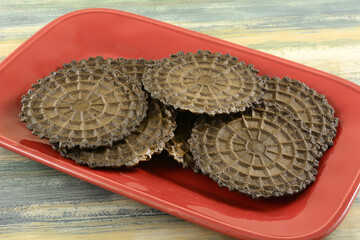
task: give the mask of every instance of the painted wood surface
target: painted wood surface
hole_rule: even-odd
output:
[[[354,82],[360,85],[360,4],[358,0],[340,0],[296,1],[275,0],[271,1],[195,1],[122,1],[108,0],[99,2],[94,0],[85,1],[63,0],[0,0],[0,62],[18,46],[48,22],[66,13],[79,9],[94,7],[103,7],[128,11],[170,23],[263,51],[323,70]],[[4,149],[0,149],[0,239],[126,239],[231,239],[223,235],[164,213],[64,174]],[[360,200],[358,196],[345,219],[337,229],[325,239],[360,239]]]

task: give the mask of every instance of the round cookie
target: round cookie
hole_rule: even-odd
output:
[[[60,147],[73,148],[78,145],[81,149],[90,148],[95,148],[99,146],[111,146],[113,142],[121,139],[130,134],[140,123],[146,115],[147,105],[146,99],[147,95],[141,88],[141,84],[129,76],[120,75],[116,72],[109,71],[105,69],[96,69],[96,74],[92,69],[61,69],[38,81],[28,92],[21,101],[23,106],[20,115],[21,120],[27,123],[27,126],[33,133],[41,138],[49,138],[52,144],[58,143]]]
[[[124,166],[129,167],[137,165],[141,161],[149,161],[154,153],[159,153],[163,150],[165,143],[174,136],[172,132],[176,129],[176,124],[173,116],[170,111],[154,100],[150,100],[147,115],[140,125],[135,131],[125,138],[115,143],[110,147],[100,147],[96,149],[86,150],[81,150],[78,148],[68,151],[60,149],[56,146],[53,147],[60,152],[65,157],[70,158],[81,164],[85,164],[91,167],[120,167]]]
[[[285,76],[283,79],[276,77],[270,79],[267,75],[262,78],[266,78],[266,84],[267,88],[264,94],[264,101],[267,102],[276,103],[280,108],[285,109],[293,113],[296,117],[304,122],[311,132],[314,137],[316,142],[321,146],[322,151],[326,151],[328,147],[333,146],[333,139],[337,133],[336,128],[338,124],[338,119],[334,115],[334,108],[329,104],[324,95],[320,95],[313,89],[309,88],[306,84]]]
[[[232,190],[236,190],[254,198],[265,197],[275,197],[294,194],[303,190],[314,181],[317,173],[318,161],[315,156],[320,157],[320,151],[313,147],[315,141],[309,141],[310,133],[304,129],[300,120],[296,120],[291,116],[280,111],[276,105],[263,105],[248,109],[244,114],[222,115],[212,119],[204,118],[195,123],[191,137],[189,141],[191,150],[197,165],[203,173],[208,175],[221,186],[225,186]]]
[[[232,57],[228,54],[214,53],[199,50],[197,53],[186,53],[180,52],[162,60],[157,62],[149,67],[143,76],[143,84],[145,89],[150,93],[152,97],[159,100],[166,105],[171,105],[177,109],[186,110],[199,114],[206,113],[210,115],[243,111],[254,103],[259,102],[263,93],[264,85],[264,81],[257,75],[258,71],[254,69],[252,65],[247,65],[243,62],[238,61],[236,57]]]

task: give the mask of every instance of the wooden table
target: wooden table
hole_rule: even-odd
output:
[[[299,1],[295,2],[278,0],[268,1],[213,1],[209,3],[205,1],[160,1],[156,2],[142,1],[102,1],[101,5],[93,1],[64,1],[48,0],[40,1],[0,0],[0,60],[2,60],[24,41],[51,20],[73,10],[92,7],[102,7],[118,9],[143,15],[224,39],[311,66],[360,84],[360,3],[356,0],[341,0]],[[62,173],[4,149],[0,149],[0,239],[149,239],[230,239],[223,235],[161,212]],[[358,196],[344,221],[327,239],[360,239],[360,200]]]

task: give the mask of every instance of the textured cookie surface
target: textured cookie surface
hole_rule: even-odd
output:
[[[258,71],[254,69],[252,65],[247,65],[243,62],[238,61],[237,58],[219,53],[212,53],[200,50],[196,53],[186,53],[180,52],[165,59],[158,61],[145,72],[143,76],[143,83],[146,90],[155,98],[167,105],[171,105],[177,109],[188,110],[194,113],[206,113],[210,115],[214,115],[220,113],[226,113],[244,111],[246,107],[250,107],[254,103],[259,101],[263,93],[264,85],[264,81],[260,76],[256,75]]]
[[[190,146],[188,142],[191,136],[192,129],[196,119],[195,115],[187,111],[181,111],[177,113],[176,120],[177,127],[174,132],[174,137],[166,143],[165,148],[171,156],[185,168],[189,167],[194,168],[195,166],[193,157],[190,151]]]
[[[333,145],[333,139],[336,134],[336,128],[338,124],[338,119],[334,115],[334,110],[323,95],[318,94],[315,90],[310,88],[303,83],[296,80],[285,77],[282,79],[275,77],[266,81],[267,89],[264,95],[264,101],[269,102],[275,102],[280,108],[288,110],[294,114],[298,118],[303,121],[310,130],[316,141],[320,145],[322,150],[325,151],[328,147]]]
[[[117,66],[117,69],[124,74],[132,76],[140,82],[142,81],[142,79],[143,75],[147,68],[149,64],[154,64],[154,60],[138,59],[124,59],[118,58],[117,61],[119,62]]]
[[[77,146],[81,148],[94,148],[100,146],[111,146],[113,142],[121,139],[130,134],[140,123],[146,115],[147,103],[146,99],[147,95],[141,88],[141,84],[128,76],[118,76],[117,72],[112,72],[102,69],[97,69],[96,72],[86,69],[61,69],[49,76],[38,81],[28,92],[22,99],[23,106],[20,115],[21,120],[27,123],[28,128],[33,131],[33,134],[43,138],[49,138],[51,143],[58,143],[61,148],[65,147],[70,148]]]
[[[101,147],[91,150],[82,150],[75,148],[71,151],[66,152],[61,149],[58,149],[63,156],[70,158],[81,164],[85,164],[91,167],[120,167],[124,166],[129,167],[136,165],[141,161],[145,161],[150,159],[153,153],[158,153],[162,151],[166,142],[173,137],[173,131],[175,130],[176,126],[175,120],[170,111],[155,101],[151,100],[150,101],[147,115],[136,130],[124,139],[115,143],[112,147]]]
[[[203,118],[195,124],[190,142],[190,147],[197,165],[203,173],[207,174],[221,186],[225,186],[232,190],[237,190],[254,198],[290,195],[301,191],[314,181],[317,170],[318,162],[316,158],[320,154],[313,147],[314,142],[308,141],[310,133],[304,130],[301,121],[294,118],[279,111],[278,107],[274,105],[252,108],[242,114],[224,115],[210,119]]]

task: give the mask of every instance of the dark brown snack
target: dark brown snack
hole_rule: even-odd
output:
[[[252,65],[247,65],[243,62],[238,61],[237,57],[232,57],[228,54],[214,53],[199,50],[197,53],[186,53],[180,52],[169,57],[156,62],[147,69],[143,76],[143,84],[146,90],[151,93],[152,97],[159,100],[166,105],[171,105],[177,109],[186,110],[199,114],[206,113],[210,115],[242,111],[261,100],[265,83],[260,76],[257,75],[258,71],[254,69]]]
[[[147,105],[146,99],[147,95],[141,88],[141,84],[129,76],[124,76],[120,75],[115,71],[111,72],[104,69],[97,69],[95,74],[92,69],[69,69],[67,70],[61,69],[36,82],[21,101],[23,105],[20,115],[21,120],[27,123],[27,127],[31,130],[33,134],[43,138],[49,138],[52,144],[58,143],[61,148],[65,147],[72,148],[78,145],[81,149],[90,148],[95,148],[99,146],[111,146],[113,142],[121,139],[130,134],[140,123],[146,115]]]
[[[313,148],[315,141],[308,141],[310,134],[304,127],[303,123],[299,120],[295,120],[288,112],[281,112],[277,106],[273,105],[266,106],[262,105],[249,109],[244,114],[221,115],[212,119],[204,118],[195,123],[191,139],[189,140],[191,152],[193,153],[196,164],[204,174],[207,174],[221,186],[225,186],[232,190],[237,190],[254,198],[265,197],[276,197],[286,195],[292,195],[303,190],[314,181],[317,173],[318,162],[315,156],[320,156],[319,150]]]
[[[190,151],[190,146],[188,142],[191,136],[192,129],[196,119],[196,116],[188,111],[178,111],[176,118],[176,123],[177,127],[174,132],[174,137],[165,144],[165,148],[169,154],[171,156],[185,168],[194,168],[195,166],[193,157]]]
[[[165,143],[174,136],[173,133],[176,127],[175,119],[170,111],[154,100],[150,100],[147,115],[136,130],[124,139],[115,143],[112,147],[101,147],[91,150],[81,150],[77,147],[70,151],[66,151],[66,149],[59,149],[55,144],[54,148],[59,151],[65,157],[71,158],[80,164],[85,164],[91,167],[123,167],[121,166],[131,167],[137,165],[141,161],[149,161],[154,153],[159,153],[163,150]]]
[[[316,141],[320,146],[323,152],[327,150],[327,148],[333,145],[333,139],[336,134],[336,128],[338,124],[338,119],[334,115],[334,110],[323,95],[318,94],[314,89],[309,88],[306,84],[290,78],[286,76],[282,79],[275,77],[271,79],[265,75],[267,88],[264,95],[264,101],[269,102],[275,102],[280,108],[285,109],[291,112],[299,119],[303,121],[310,130]]]

